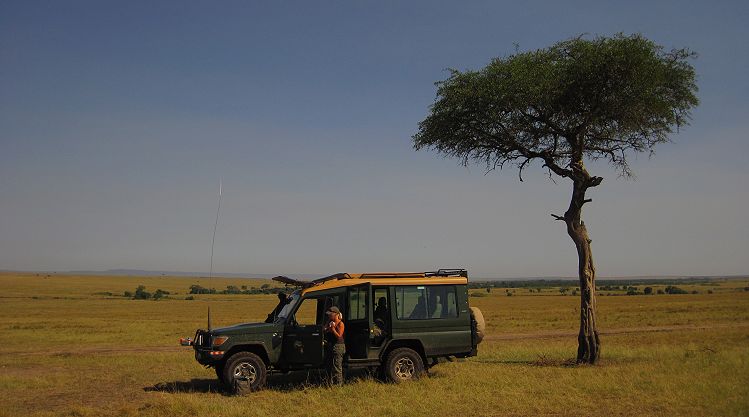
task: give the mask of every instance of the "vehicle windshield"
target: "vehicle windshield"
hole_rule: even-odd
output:
[[[281,309],[275,321],[284,320],[287,318],[298,303],[301,297],[301,290],[296,290],[288,296],[287,300],[287,304]]]

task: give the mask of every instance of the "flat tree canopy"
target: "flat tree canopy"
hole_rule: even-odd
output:
[[[585,195],[587,190],[600,184],[604,178],[591,175],[585,167],[585,160],[607,160],[623,177],[632,175],[628,161],[629,155],[639,152],[653,153],[655,144],[666,142],[674,131],[689,121],[691,109],[698,104],[695,71],[688,61],[695,54],[686,49],[667,50],[640,35],[619,35],[611,37],[576,38],[560,42],[546,48],[493,59],[486,67],[476,71],[451,70],[450,77],[437,83],[437,96],[428,116],[419,123],[419,131],[412,137],[415,149],[433,149],[445,156],[460,158],[464,165],[473,162],[484,163],[491,170],[509,163],[518,166],[521,182],[523,169],[534,160],[540,161],[550,174],[569,179],[573,182],[572,198],[565,214],[552,216],[566,223],[568,233],[577,247],[581,294],[581,322],[579,338],[578,362],[595,363],[601,350],[595,320],[595,270],[587,231],[581,219],[582,206],[590,201]]]

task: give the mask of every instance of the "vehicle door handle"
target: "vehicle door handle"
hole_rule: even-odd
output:
[[[312,336],[318,336],[321,334],[319,333],[312,333]]]

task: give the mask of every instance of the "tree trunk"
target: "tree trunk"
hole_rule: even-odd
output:
[[[601,349],[596,321],[595,268],[591,250],[590,239],[585,224],[581,219],[582,207],[586,202],[591,201],[585,199],[585,193],[589,187],[593,187],[601,183],[602,177],[590,177],[581,165],[583,177],[573,179],[573,193],[569,208],[563,217],[567,226],[567,230],[577,249],[578,259],[581,302],[580,307],[580,324],[578,340],[577,363],[584,363],[595,364],[599,358]]]

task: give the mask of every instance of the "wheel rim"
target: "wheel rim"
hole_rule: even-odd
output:
[[[415,369],[415,364],[409,357],[405,357],[398,360],[395,365],[395,373],[398,378],[403,379],[409,379],[413,376]]]
[[[242,362],[236,365],[233,371],[233,375],[235,380],[246,381],[252,384],[256,380],[257,376],[257,371],[255,367],[250,363],[246,362]]]

